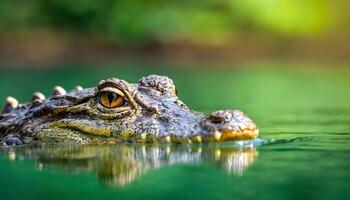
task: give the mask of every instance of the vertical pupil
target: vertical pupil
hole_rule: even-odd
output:
[[[112,92],[108,92],[110,93],[107,93],[107,97],[109,101],[110,106],[112,103],[116,98],[116,96],[117,94]]]

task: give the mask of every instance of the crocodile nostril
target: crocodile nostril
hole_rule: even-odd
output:
[[[217,124],[221,124],[221,123],[229,121],[230,117],[231,117],[231,113],[225,110],[218,110],[220,111],[216,111],[210,114],[210,119],[212,123]]]
[[[220,123],[224,122],[225,119],[219,116],[215,116],[211,115],[210,117],[210,121],[215,124],[220,124]]]

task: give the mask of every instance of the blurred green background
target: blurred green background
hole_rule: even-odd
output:
[[[259,157],[243,176],[235,177],[201,163],[188,166],[180,164],[155,170],[126,187],[114,189],[100,186],[96,178],[96,171],[84,172],[78,167],[72,174],[53,167],[36,172],[33,156],[27,161],[18,155],[17,162],[13,162],[0,155],[0,186],[0,193],[4,199],[99,199],[103,198],[148,199],[252,199],[349,199],[350,181],[349,167],[350,139],[349,63],[350,55],[350,2],[345,0],[186,0],[134,0],[130,1],[112,0],[1,0],[0,5],[0,101],[0,108],[4,105],[6,96],[15,96],[20,103],[29,102],[34,91],[42,91],[48,98],[54,85],[61,85],[69,91],[77,85],[93,87],[102,79],[117,77],[133,82],[148,74],[167,75],[173,79],[179,92],[179,96],[190,108],[207,113],[221,109],[241,109],[256,122],[263,138],[289,140],[259,147]]]
[[[236,62],[284,59],[291,60],[337,62],[347,60],[349,53],[350,23],[348,10],[350,3],[345,0],[307,0],[303,1],[283,0],[247,0],[243,1],[227,0],[197,0],[187,1],[181,0],[175,1],[147,0],[124,1],[118,0],[33,0],[29,1],[11,0],[0,1],[0,55],[1,63],[14,66],[32,64],[36,66],[53,66],[59,63],[109,61],[134,58],[144,60],[174,62],[200,61],[209,62],[217,61],[222,62]]]

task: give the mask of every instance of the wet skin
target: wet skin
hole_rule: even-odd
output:
[[[54,88],[52,97],[47,100],[41,92],[34,92],[31,103],[19,104],[17,100],[11,97],[7,98],[6,104],[0,116],[0,132],[2,143],[6,145],[20,145],[24,143],[43,142],[71,144],[91,144],[129,142],[156,143],[188,143],[219,142],[231,140],[240,140],[256,138],[259,132],[253,121],[240,111],[236,110],[224,110],[216,111],[207,116],[202,113],[190,110],[177,96],[175,86],[170,78],[164,76],[151,75],[141,78],[138,84],[131,84],[123,80],[115,78],[103,80],[94,88],[84,88],[79,87],[68,93],[62,88],[58,86]]]

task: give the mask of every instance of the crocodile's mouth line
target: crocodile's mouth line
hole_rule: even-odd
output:
[[[185,143],[189,144],[193,143],[214,142],[222,142],[232,140],[244,140],[253,139],[257,137],[259,133],[259,129],[247,129],[236,131],[224,131],[222,132],[216,131],[212,133],[201,135],[200,134],[182,137],[174,135],[169,135],[161,137],[144,133],[138,134],[132,134],[131,131],[126,131],[122,133],[115,134],[112,130],[108,128],[96,127],[89,125],[81,123],[69,121],[59,121],[59,122],[50,123],[49,127],[62,128],[77,131],[87,136],[92,139],[96,138],[100,138],[110,139],[127,142],[130,141],[144,143]]]
[[[112,136],[112,132],[110,129],[104,128],[98,128],[88,125],[80,123],[69,121],[61,121],[57,122],[54,122],[49,125],[49,127],[62,128],[69,129],[77,131],[84,133],[88,135],[100,136],[105,137],[110,137]]]
[[[219,141],[238,140],[244,140],[253,139],[257,137],[259,133],[259,129],[242,129],[244,130],[236,131],[223,131],[220,136],[220,137],[216,139]]]

